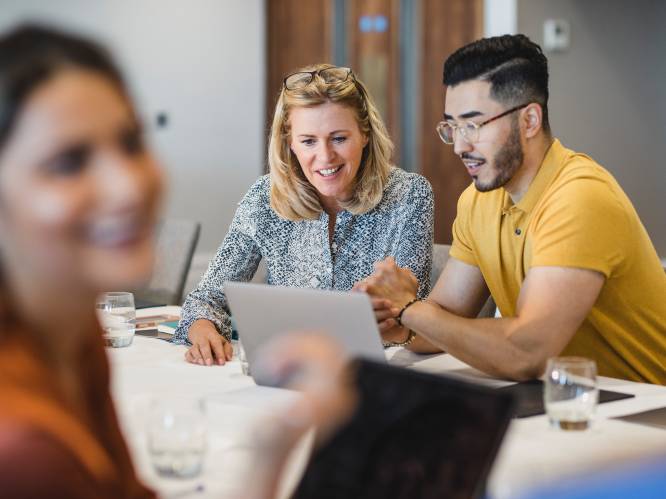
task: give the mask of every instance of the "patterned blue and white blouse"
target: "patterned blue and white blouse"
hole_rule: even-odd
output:
[[[382,199],[375,208],[361,215],[353,215],[346,210],[337,214],[332,241],[329,245],[328,216],[324,211],[317,220],[291,221],[282,218],[270,207],[270,180],[268,174],[259,178],[240,202],[228,232],[197,288],[189,294],[182,308],[182,318],[172,340],[177,343],[186,343],[189,326],[197,319],[209,319],[225,337],[231,338],[231,327],[228,305],[224,292],[224,281],[251,281],[262,258],[266,261],[268,284],[276,285],[349,291],[355,283],[373,273],[373,264],[392,255],[399,266],[410,268],[419,281],[418,297],[425,297],[430,289],[429,277],[432,258],[433,226],[433,196],[430,184],[423,176],[396,168],[392,168]]]

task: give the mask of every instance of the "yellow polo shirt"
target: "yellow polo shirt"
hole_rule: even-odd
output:
[[[521,287],[529,268],[539,266],[557,266],[589,269],[602,273],[606,279],[598,298],[589,314],[562,353],[596,359],[599,375],[666,385],[666,276],[654,247],[631,202],[611,174],[587,156],[567,149],[556,139],[549,149],[535,178],[521,201],[515,205],[504,188],[484,193],[478,192],[472,184],[461,195],[453,231],[452,257],[479,267],[503,317],[514,316]]]

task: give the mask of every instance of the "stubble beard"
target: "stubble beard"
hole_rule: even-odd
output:
[[[496,176],[489,182],[485,184],[480,183],[478,177],[474,181],[476,189],[480,192],[486,192],[494,190],[504,186],[511,180],[522,164],[524,157],[522,146],[520,140],[520,133],[517,121],[512,123],[511,133],[502,147],[495,155],[493,160],[493,164],[497,172]]]

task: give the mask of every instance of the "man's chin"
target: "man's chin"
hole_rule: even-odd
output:
[[[475,187],[477,191],[482,192],[488,192],[494,190],[498,188],[498,186],[495,186],[494,183],[483,182],[478,179],[479,178],[474,178],[473,182]]]
[[[473,177],[473,182],[476,189],[480,192],[487,192],[495,190],[502,187],[508,183],[511,179],[511,177],[505,177],[500,175],[489,181],[483,182],[477,177]]]

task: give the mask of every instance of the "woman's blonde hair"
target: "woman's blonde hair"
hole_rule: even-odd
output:
[[[270,135],[268,154],[271,184],[271,207],[283,218],[295,221],[318,218],[323,209],[315,189],[307,179],[290,147],[290,131],[289,114],[292,109],[298,107],[314,107],[328,102],[340,104],[353,110],[360,130],[369,140],[364,148],[352,198],[340,205],[353,214],[361,214],[371,210],[380,202],[390,171],[393,145],[378,111],[365,86],[352,72],[345,81],[326,81],[317,73],[307,85],[300,85],[288,90],[283,86],[276,105]],[[328,64],[317,64],[303,68],[298,72],[316,72],[336,66]]]

